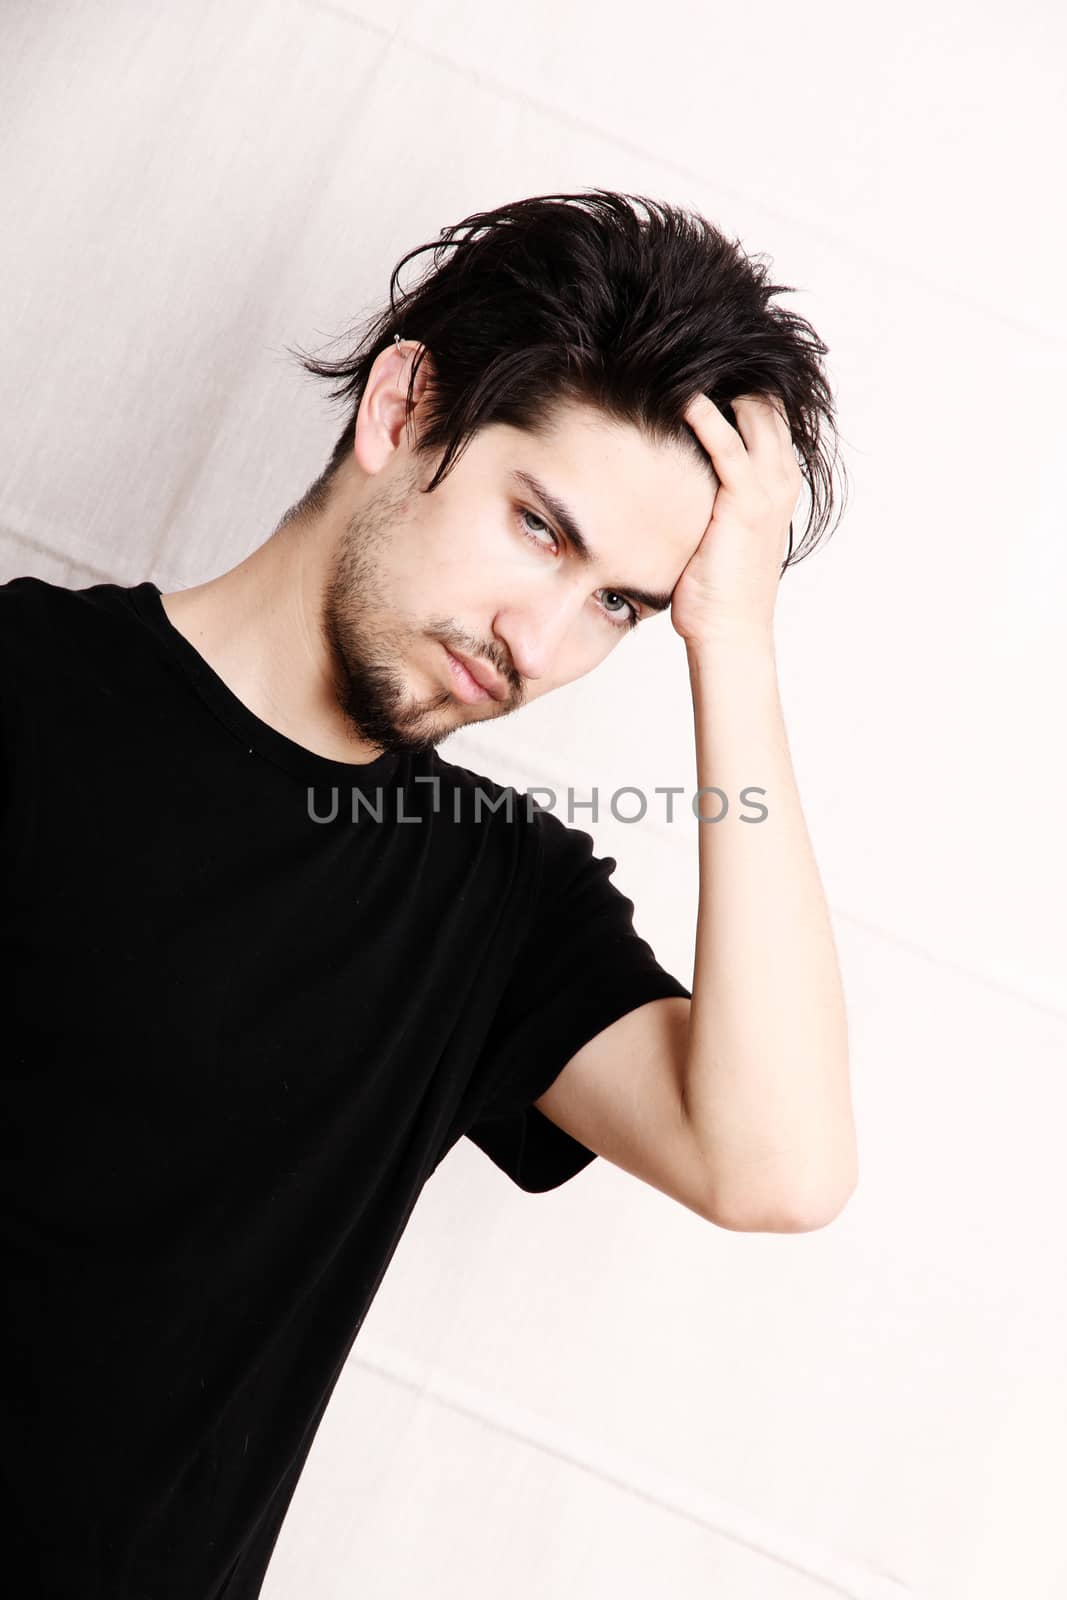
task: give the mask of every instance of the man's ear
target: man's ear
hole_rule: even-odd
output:
[[[416,340],[393,343],[379,354],[372,365],[361,399],[356,419],[353,447],[356,460],[363,470],[372,475],[382,470],[395,453],[409,444],[405,431],[409,416],[407,391],[415,356],[422,352],[415,378],[410,417],[416,421],[420,403],[433,376],[429,354]]]

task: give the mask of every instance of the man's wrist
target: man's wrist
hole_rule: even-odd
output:
[[[773,627],[769,625],[740,621],[717,625],[715,630],[700,640],[686,640],[686,655],[691,672],[700,673],[709,669],[721,671],[724,663],[740,659],[756,662],[763,660],[773,664],[775,660],[775,642]]]

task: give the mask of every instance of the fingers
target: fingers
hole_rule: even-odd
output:
[[[686,408],[684,416],[710,455],[720,477],[725,483],[732,477],[736,487],[739,474],[749,466],[749,456],[766,456],[776,460],[786,460],[794,473],[798,471],[793,453],[792,437],[783,404],[778,398],[765,395],[742,395],[730,401],[739,425],[734,429],[717,405],[704,393],[695,396]]]
[[[731,401],[737,417],[740,430],[749,449],[762,440],[779,442],[791,450],[792,442],[790,428],[784,412],[784,403],[777,397],[766,395],[743,395]]]

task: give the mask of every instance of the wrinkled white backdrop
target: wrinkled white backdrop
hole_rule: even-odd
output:
[[[695,206],[772,263],[828,345],[852,494],[843,526],[782,584],[777,648],[793,758],[837,933],[849,1004],[861,1185],[840,1219],[813,1235],[742,1235],[715,1229],[602,1160],[554,1195],[524,1196],[464,1140],[429,1182],[332,1401],[277,1547],[264,1600],[578,1598],[759,1600],[1062,1599],[1067,1589],[1062,1523],[1067,1402],[1064,1269],[1067,874],[1062,836],[1065,244],[1061,201],[1067,31],[1054,0],[906,0],[875,12],[844,0],[740,5],[467,0],[5,0],[0,73],[2,360],[0,364],[0,581],[27,572],[76,588],[102,580],[181,587],[221,573],[258,545],[326,459],[340,421],[282,347],[320,348],[380,301],[398,256],[470,212],[532,194],[604,185]],[[595,674],[497,726],[445,742],[443,756],[522,787],[696,786],[683,644],[663,617]],[[696,824],[567,813],[620,862],[616,875],[662,963],[690,982],[696,909]]]

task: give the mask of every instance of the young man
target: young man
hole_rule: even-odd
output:
[[[25,1572],[19,1593],[88,1600],[253,1598],[328,1398],[427,1177],[465,1135],[526,1191],[550,1190],[602,1155],[721,1227],[783,1230],[819,1227],[839,1211],[856,1180],[844,1009],[827,912],[793,783],[775,680],[771,618],[797,494],[806,478],[819,502],[830,408],[811,329],[774,306],[759,269],[701,218],[598,191],[523,201],[448,229],[425,279],[372,326],[352,360],[310,370],[340,378],[352,410],[327,470],[260,548],[229,572],[182,592],[104,584],[73,592],[25,576],[0,587],[3,834],[5,1393],[0,1442],[6,1563]],[[588,835],[436,753],[455,728],[509,713],[595,668],[635,626],[668,607],[690,663],[700,787],[763,790],[764,819],[700,827],[700,916],[692,993],[658,964]]]

